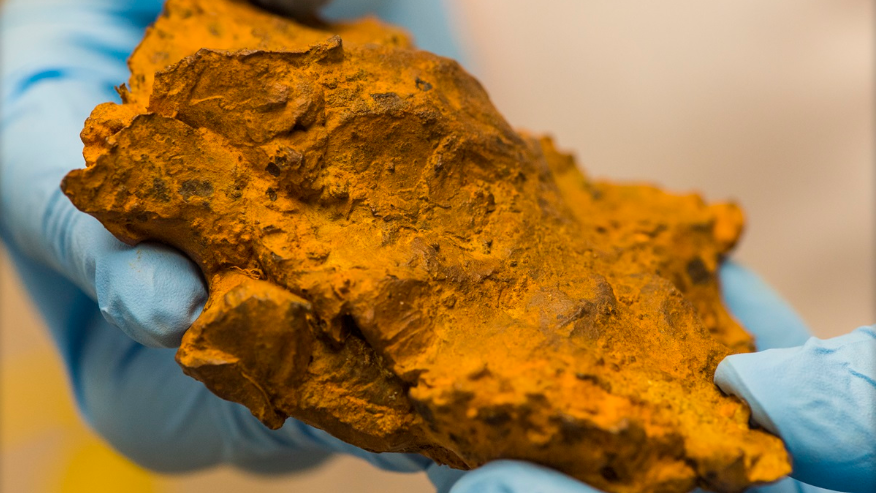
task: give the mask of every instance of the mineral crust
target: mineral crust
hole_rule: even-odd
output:
[[[647,185],[621,185],[589,179],[550,139],[514,131],[496,110],[481,86],[454,61],[415,49],[405,32],[370,19],[343,25],[300,25],[231,0],[171,0],[130,59],[130,89],[120,88],[124,103],[97,106],[82,131],[87,168],[70,172],[61,187],[72,202],[125,242],[160,241],[182,250],[202,268],[211,295],[201,317],[190,327],[176,356],[183,370],[221,397],[246,405],[265,425],[278,429],[290,415],[364,449],[379,452],[416,452],[463,470],[503,457],[545,464],[611,493],[686,492],[695,486],[730,493],[789,473],[788,457],[779,438],[749,427],[745,403],[721,394],[711,381],[718,362],[730,353],[753,350],[752,341],[721,305],[716,270],[741,233],[742,213],[732,204],[706,205],[698,195],[673,195]]]

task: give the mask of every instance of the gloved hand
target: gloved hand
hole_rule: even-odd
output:
[[[715,381],[725,392],[744,398],[751,406],[753,420],[783,439],[793,459],[793,477],[805,483],[844,492],[869,493],[876,492],[876,326],[862,327],[848,334],[825,340],[810,338],[802,322],[762,283],[751,274],[732,264],[722,270],[722,281],[731,288],[726,295],[728,304],[745,326],[754,330],[767,351],[729,356],[716,370]]]
[[[128,77],[125,60],[161,9],[161,0],[6,0],[0,20],[0,46],[2,50],[2,98],[0,112],[0,235],[44,318],[65,361],[80,410],[89,423],[119,451],[143,465],[161,471],[185,471],[220,463],[231,463],[254,471],[283,472],[313,465],[335,451],[356,455],[386,469],[417,472],[432,463],[421,456],[398,454],[370,454],[292,419],[279,431],[269,431],[242,406],[219,399],[198,382],[184,375],[174,360],[174,349],[186,329],[199,314],[207,295],[197,266],[171,248],[147,243],[130,248],[112,237],[96,220],[76,210],[58,189],[61,179],[70,170],[84,166],[78,134],[91,109],[101,102],[119,99],[112,87]]]
[[[720,271],[723,298],[729,309],[756,338],[761,352],[729,356],[719,366],[714,380],[724,391],[744,398],[752,406],[752,418],[760,425],[783,438],[794,460],[793,476],[769,485],[752,488],[750,493],[828,493],[832,490],[862,493],[876,492],[876,327],[864,327],[847,335],[824,341],[811,337],[806,326],[786,303],[755,275],[730,261]],[[531,464],[511,461],[498,461],[468,473],[453,473],[435,465],[427,472],[440,493],[600,493],[594,489],[558,472]]]

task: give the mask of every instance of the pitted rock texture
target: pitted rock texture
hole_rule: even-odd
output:
[[[741,233],[742,214],[734,204],[707,205],[696,195],[673,195],[645,185],[620,185],[589,179],[548,139],[514,131],[492,105],[484,89],[454,61],[414,49],[406,33],[370,19],[347,25],[300,25],[230,0],[172,0],[130,59],[130,89],[120,88],[124,103],[98,105],[82,130],[87,168],[69,173],[62,186],[68,197],[124,242],[161,241],[182,250],[200,265],[211,291],[207,307],[185,336],[177,357],[184,371],[222,397],[247,405],[264,424],[277,429],[289,415],[370,451],[417,452],[455,468],[472,468],[498,458],[523,459],[550,466],[611,493],[686,492],[695,486],[729,493],[788,474],[789,460],[779,438],[749,427],[746,405],[722,394],[711,382],[717,363],[728,354],[753,349],[752,341],[720,303],[716,270]]]

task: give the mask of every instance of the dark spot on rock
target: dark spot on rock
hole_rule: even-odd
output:
[[[270,201],[276,201],[277,197],[277,193],[275,189],[271,188],[267,188],[267,195]]]
[[[504,411],[494,411],[486,413],[483,421],[490,425],[495,426],[502,425],[511,421],[511,416],[508,412]]]
[[[417,412],[426,422],[430,427],[435,427],[437,424],[434,413],[424,402],[413,399],[410,400],[414,408]]]
[[[243,185],[239,184],[235,184],[226,188],[226,195],[232,200],[239,200],[242,196],[242,191]]]
[[[170,202],[169,190],[166,185],[161,179],[157,177],[153,179],[152,195],[158,200],[162,202]]]
[[[428,91],[432,89],[432,84],[417,77],[415,83],[416,81],[416,87],[421,90],[424,91]]]
[[[288,170],[300,168],[304,160],[304,156],[296,150],[286,146],[282,146],[278,150],[276,154],[272,156],[270,161],[265,169],[272,176],[278,177]]]
[[[266,170],[270,175],[275,176],[279,176],[281,173],[281,169],[273,162],[271,162],[267,165]]]
[[[527,175],[522,172],[518,171],[516,175],[512,178],[515,183],[525,183],[527,180]]]
[[[468,376],[468,380],[476,381],[491,376],[492,374],[489,369],[486,365],[479,370],[474,372]]]
[[[384,110],[395,110],[404,106],[404,102],[395,92],[388,92],[386,93],[374,93],[370,94],[371,98]]]
[[[610,482],[615,482],[619,480],[619,476],[614,468],[608,466],[604,466],[599,471],[601,476],[606,480]]]
[[[646,233],[649,237],[654,238],[661,234],[663,232],[669,229],[668,228],[665,224],[658,224],[651,230],[646,232]]]
[[[587,437],[590,430],[579,421],[567,415],[562,414],[551,418],[552,422],[558,425],[562,442],[568,444],[578,444]]]
[[[695,285],[708,283],[711,279],[712,275],[700,257],[695,257],[689,261],[686,266],[686,271],[691,280]]]
[[[179,194],[182,196],[184,200],[189,201],[193,196],[202,197],[208,197],[212,196],[214,190],[212,184],[207,181],[193,179],[191,180],[187,180],[182,183],[179,189]]]
[[[578,380],[589,382],[609,393],[611,393],[612,389],[612,385],[608,382],[602,379],[597,376],[592,374],[582,373],[576,373],[575,376]]]

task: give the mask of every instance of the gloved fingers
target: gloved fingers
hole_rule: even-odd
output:
[[[730,311],[755,338],[758,349],[766,349],[798,346],[806,342],[811,334],[805,324],[789,305],[767,284],[758,276],[744,267],[731,261],[726,261],[720,269],[719,276],[723,300]]]
[[[800,482],[790,477],[787,477],[779,481],[769,484],[754,487],[746,491],[750,493],[839,493],[832,490],[828,490]],[[465,475],[471,474],[471,472],[452,469],[446,466],[440,466],[435,464],[427,469],[427,474],[431,482],[436,488],[436,493],[450,493],[455,484]],[[538,492],[554,492],[549,479],[538,489],[530,490]],[[571,490],[591,493],[599,491],[591,488],[584,490]],[[696,488],[692,493],[706,493],[702,489]],[[519,490],[500,490],[504,493],[514,493]],[[480,490],[462,490],[466,493]]]
[[[84,414],[88,420],[116,449],[145,467],[164,472],[183,472],[218,464],[232,464],[258,473],[286,473],[315,465],[333,452],[348,453],[365,459],[379,467],[395,471],[422,471],[430,462],[423,457],[400,454],[372,454],[340,441],[321,431],[290,418],[280,430],[270,430],[257,420],[244,406],[220,399],[199,382],[183,374],[174,360],[174,350],[147,348],[133,341],[110,325],[95,309],[76,360],[72,366],[71,375]]]
[[[320,454],[318,448],[292,442],[282,434],[267,430],[241,406],[220,399],[212,394],[199,382],[183,374],[174,360],[174,350],[147,348],[135,342],[113,327],[95,310],[90,323],[82,338],[80,353],[72,365],[71,378],[84,416],[101,435],[123,454],[145,467],[164,472],[183,472],[223,463],[249,463],[267,460],[290,451],[302,452],[302,458]],[[290,461],[289,468],[294,470],[296,464]]]
[[[760,349],[790,348],[730,356],[719,365],[714,380],[724,391],[741,397],[749,403],[755,421],[783,438],[794,460],[794,477],[807,482],[802,484],[790,478],[755,490],[766,493],[805,493],[827,491],[808,483],[842,491],[876,491],[876,370],[876,345],[868,335],[873,329],[862,329],[846,336],[825,341],[809,338],[809,331],[796,313],[759,277],[738,264],[727,262],[721,268],[722,295],[729,309],[754,336]]]
[[[749,493],[840,493],[833,490],[828,490],[815,486],[800,482],[790,477],[787,477],[779,481],[766,485],[758,486],[746,491]]]
[[[149,347],[177,347],[183,334],[200,313],[208,295],[198,267],[173,248],[158,244],[145,243],[132,247],[117,240],[95,219],[77,211],[65,197],[60,196],[52,206],[53,216],[46,221],[57,240],[53,244],[62,272],[68,276],[87,293],[95,298],[104,317],[131,338]]]
[[[450,472],[439,469],[429,469],[428,474],[440,493],[600,493],[600,491],[557,471],[530,463],[517,461],[502,460],[489,463],[477,469],[463,473],[457,479]]]
[[[811,338],[801,347],[773,349],[755,353],[731,355],[721,362],[715,374],[715,382],[725,392],[739,396],[749,403],[754,420],[783,439],[793,459],[794,470],[792,477],[809,484],[833,490],[864,493],[876,491],[876,327],[862,327],[849,334],[825,340]]]
[[[172,248],[160,244],[143,243],[133,247],[122,244],[113,238],[107,238],[108,248],[105,254],[96,262],[95,285],[97,299],[101,312],[107,320],[133,339],[149,347],[178,347],[185,332],[199,315],[208,296],[198,266]]]
[[[149,245],[133,248],[119,242],[95,219],[77,210],[58,187],[67,170],[81,166],[81,143],[76,136],[88,111],[82,103],[107,98],[105,89],[91,81],[82,81],[68,78],[43,80],[25,91],[14,102],[15,111],[4,108],[2,159],[0,163],[0,217],[7,232],[4,237],[29,256],[52,267],[98,302],[107,318],[136,340],[151,346],[177,346],[181,335],[197,315],[207,296],[197,269],[190,261],[164,247]],[[40,129],[40,143],[33,142],[34,129]]]

